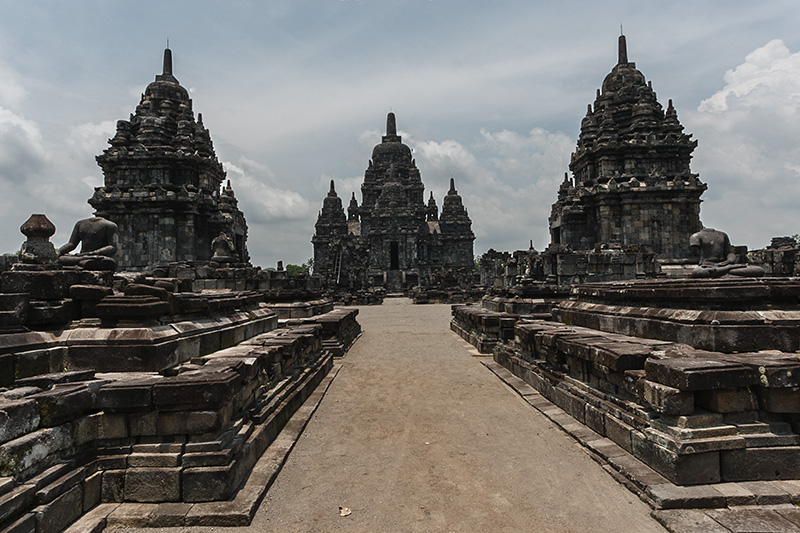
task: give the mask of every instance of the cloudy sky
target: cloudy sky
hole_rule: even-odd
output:
[[[167,38],[174,55],[174,74],[192,94],[195,112],[201,112],[249,224],[252,262],[268,268],[278,260],[300,264],[312,256],[311,235],[330,178],[345,201],[359,189],[372,149],[384,131],[386,112],[395,111],[402,139],[412,148],[425,185],[440,203],[452,175],[474,222],[475,252],[526,248],[531,238],[539,251],[548,245],[547,218],[576,141],[585,108],[616,61],[616,46],[621,24],[628,39],[629,57],[652,83],[662,105],[671,97],[684,126],[699,142],[691,167],[708,186],[700,215],[705,225],[728,231],[734,243],[763,248],[772,237],[800,233],[800,2],[763,0],[645,1],[416,0],[112,1],[0,1],[0,252],[16,252],[23,239],[17,228],[32,213],[46,213],[59,229],[53,243],[63,245],[75,220],[93,214],[86,201],[103,177],[93,158],[103,151],[117,121],[132,113],[144,88],[159,72]]]

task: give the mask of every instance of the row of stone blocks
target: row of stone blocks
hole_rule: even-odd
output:
[[[511,298],[495,296],[486,296],[481,299],[480,304],[481,308],[490,311],[520,315],[532,316],[538,318],[546,319],[550,317],[553,307],[559,303],[563,298],[554,297],[544,298],[523,298],[517,297]]]
[[[358,314],[358,309],[352,308],[338,308],[324,314],[311,318],[292,318],[280,321],[284,325],[292,327],[313,323],[322,326],[322,346],[336,357],[343,357],[349,348],[361,334],[361,328],[356,318]]]
[[[276,313],[279,319],[302,318],[308,318],[327,313],[332,312],[334,307],[332,300],[322,299],[317,300],[311,300],[296,302],[270,302],[268,305],[271,310]]]
[[[0,406],[0,531],[57,532],[99,502],[197,502],[227,499],[240,486],[257,459],[332,366],[332,356],[322,348],[321,325],[309,324],[293,328],[276,330],[180,365],[167,375],[152,373],[110,373],[76,372],[39,376],[20,382],[18,387],[3,393]]]
[[[795,354],[768,352],[745,354],[727,354],[697,350],[682,344],[633,337],[543,321],[521,321],[515,325],[515,342],[496,345],[494,359],[533,386],[544,396],[599,434],[607,437],[676,484],[685,485],[732,481],[800,479],[800,361]]]
[[[273,329],[277,326],[277,317],[263,303],[255,307],[215,316],[200,317],[151,326],[105,328],[92,325],[57,331],[29,331],[0,335],[0,386],[9,386],[19,379],[64,370],[92,369],[99,371],[160,371],[199,356],[235,345],[243,340]]]
[[[501,313],[487,310],[477,305],[458,304],[450,306],[453,318],[451,322],[451,329],[475,347],[482,353],[490,354],[499,343],[512,340],[514,335],[514,326],[519,319],[520,315],[509,313]]]
[[[483,297],[484,289],[461,289],[455,288],[453,289],[416,289],[411,293],[412,299],[414,304],[429,304],[433,303],[454,304],[466,303],[479,301]]]
[[[658,308],[642,306],[609,304],[570,300],[562,303],[553,312],[554,318],[560,322],[588,327],[594,329],[674,342],[686,343],[701,349],[719,352],[749,352],[769,349],[787,352],[800,351],[800,336],[797,331],[800,326],[800,310],[758,309],[737,311],[727,310]]]

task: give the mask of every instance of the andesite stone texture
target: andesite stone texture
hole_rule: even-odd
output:
[[[201,113],[195,121],[190,95],[173,75],[171,50],[167,49],[164,56],[164,70],[146,89],[135,111],[128,120],[118,120],[116,135],[109,141],[110,147],[96,158],[106,178],[104,186],[98,187],[89,202],[98,215],[114,222],[119,226],[119,252],[116,258],[120,270],[147,270],[176,261],[199,261],[211,259],[213,239],[224,231],[233,241],[238,259],[245,263],[249,258],[246,247],[247,225],[229,182],[224,186],[225,173],[217,157],[208,131],[203,124]]]
[[[566,176],[559,189],[557,202],[551,207],[550,230],[552,243],[569,245],[574,250],[589,250],[599,243],[635,244],[644,245],[661,258],[676,259],[689,257],[687,243],[690,235],[700,230],[700,197],[707,188],[690,169],[691,154],[698,143],[684,133],[671,99],[665,112],[651,86],[633,62],[628,61],[625,35],[619,37],[619,62],[607,76],[581,124],[581,131],[576,150],[572,155],[570,166],[573,178]]]
[[[424,198],[424,186],[410,149],[397,134],[395,116],[390,112],[387,119],[387,132],[381,143],[375,146],[361,188],[363,201],[359,205],[353,193],[346,217],[342,202],[335,191],[333,180],[317,221],[312,242],[314,246],[314,269],[328,287],[340,285],[354,289],[381,287],[391,290],[444,285],[471,284],[474,270],[473,245],[474,238],[470,219],[452,178],[440,215],[432,195],[426,205]]]

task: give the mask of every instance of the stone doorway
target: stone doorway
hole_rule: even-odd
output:
[[[399,242],[390,242],[390,270],[399,270],[400,266],[399,265]]]

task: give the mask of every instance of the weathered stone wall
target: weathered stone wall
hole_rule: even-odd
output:
[[[552,246],[541,253],[532,250],[501,254],[494,253],[485,255],[481,259],[481,281],[490,284],[483,286],[509,289],[542,282],[558,287],[567,287],[582,283],[606,281],[616,281],[656,277],[660,271],[655,254],[641,251],[637,246],[626,249],[620,247],[598,246],[593,251],[573,251],[564,245]]]
[[[529,320],[502,311],[514,310],[502,299],[486,299],[483,306],[453,306],[452,329],[483,352],[493,349],[494,359],[592,431],[609,439],[675,485],[685,485],[764,480],[800,479],[800,360],[796,353],[800,338],[796,330],[800,284],[796,279],[777,278],[733,279],[712,280],[659,280],[578,285],[572,289],[572,298],[552,309],[553,321]],[[719,494],[714,506],[727,501]]]
[[[165,520],[179,521],[172,525],[201,524],[211,514],[223,523],[239,523],[241,511],[227,519],[219,508],[210,513],[200,502],[226,500],[241,486],[268,445],[331,368],[332,356],[326,345],[345,351],[360,330],[355,319],[357,310],[341,310],[261,334],[252,329],[229,337],[233,342],[226,347],[225,334],[220,331],[229,321],[220,316],[215,324],[197,324],[182,331],[190,335],[198,328],[222,333],[210,353],[195,345],[195,355],[164,372],[127,372],[97,373],[92,370],[60,372],[62,362],[45,347],[34,357],[14,360],[43,362],[38,366],[12,365],[32,375],[15,379],[11,389],[0,393],[0,529],[58,532],[102,502],[128,502],[147,503],[184,502],[182,513],[167,510]],[[35,353],[35,338],[16,339],[20,353]],[[102,343],[107,352],[114,342],[106,338]],[[6,337],[6,350],[12,349],[13,340]],[[56,347],[64,356],[65,347]]]
[[[696,350],[684,345],[605,333],[588,329],[541,322],[516,324],[515,343],[498,345],[494,357],[557,405],[599,434],[605,436],[676,484],[689,484],[772,479],[800,479],[800,423],[796,373],[800,368],[800,361],[786,354],[744,354],[732,355]]]

